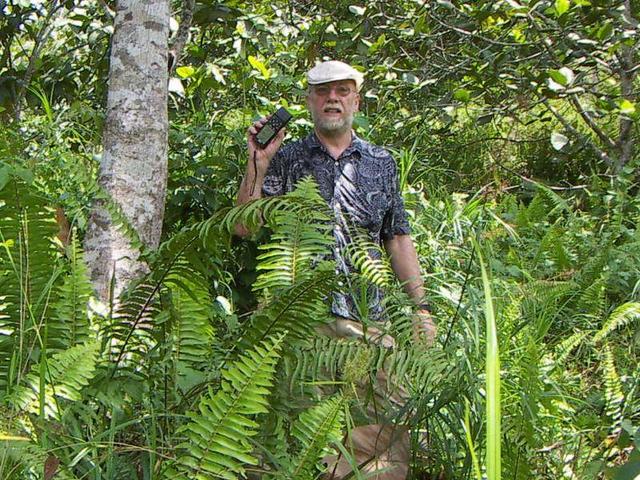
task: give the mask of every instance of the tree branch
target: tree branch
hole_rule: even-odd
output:
[[[578,130],[569,123],[567,119],[554,108],[551,106],[546,98],[542,99],[543,105],[554,115],[563,126],[566,130],[576,137],[579,138],[583,137]],[[585,140],[589,145],[597,154],[600,158],[606,162],[608,166],[613,167],[615,166],[614,162],[606,152],[589,140],[585,138]]]
[[[597,125],[588,113],[584,109],[579,101],[574,94],[573,96],[568,97],[569,101],[585,122],[593,132],[597,135],[600,140],[607,148],[611,149],[615,149],[616,145],[614,141]]]
[[[51,7],[46,16],[42,27],[37,35],[29,62],[23,78],[20,82],[20,85],[16,97],[15,104],[14,119],[16,122],[20,120],[21,108],[21,103],[25,95],[28,86],[35,71],[36,62],[38,58],[45,39],[48,38],[54,26],[50,25],[51,20],[58,10],[62,8],[63,4],[59,3],[59,0],[52,0]]]
[[[169,75],[176,68],[179,63],[184,47],[188,39],[193,16],[193,12],[195,5],[195,0],[184,0],[183,5],[182,16],[180,24],[172,45],[169,50]]]
[[[635,63],[634,48],[623,44],[619,57],[620,70],[619,68],[621,95],[622,99],[635,103],[636,98],[633,87],[639,65]],[[620,115],[619,126],[619,136],[616,144],[620,151],[620,167],[624,166],[632,159],[634,151],[634,139],[632,134],[633,126],[633,121],[625,115]],[[625,0],[623,17],[625,21],[635,28],[638,26],[638,21],[632,17],[631,5],[629,0]]]

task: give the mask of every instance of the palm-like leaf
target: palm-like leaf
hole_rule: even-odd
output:
[[[48,348],[61,349],[88,341],[90,336],[89,321],[87,313],[87,306],[93,291],[91,283],[89,279],[87,267],[83,258],[82,252],[74,235],[71,243],[68,247],[68,273],[64,278],[63,283],[59,290],[59,297],[53,306],[54,315],[48,321],[48,333],[49,343]]]
[[[10,398],[10,403],[19,410],[24,411],[37,412],[41,393],[41,380],[44,380],[45,392],[45,416],[57,416],[61,413],[58,409],[58,401],[64,399],[74,401],[80,400],[82,396],[82,390],[95,375],[99,346],[98,341],[84,344],[73,346],[63,351],[55,353],[47,362],[43,371],[39,373],[38,366],[33,365],[32,372],[28,374],[25,381],[26,385],[17,388]]]
[[[55,266],[57,253],[53,241],[57,229],[54,219],[54,212],[48,205],[46,199],[36,194],[34,189],[23,180],[17,170],[9,175],[11,179],[0,191],[0,291],[3,297],[4,314],[0,321],[0,387],[15,380],[10,378],[9,365],[13,362],[16,372],[27,371],[31,350],[40,346],[44,333],[41,329],[41,321],[47,302],[55,298],[50,296],[52,283],[58,273]]]
[[[594,341],[598,342],[604,339],[614,331],[636,320],[640,319],[640,303],[636,302],[628,302],[616,308],[611,314],[599,332],[594,336]]]
[[[312,408],[302,413],[292,427],[292,435],[301,444],[301,449],[294,458],[286,478],[293,480],[310,480],[316,477],[316,466],[323,457],[332,452],[328,445],[341,441],[344,415],[344,403],[342,397],[334,397],[326,400]]]
[[[255,313],[241,341],[243,348],[247,348],[260,342],[269,336],[287,331],[292,338],[298,340],[309,340],[315,335],[314,328],[318,325],[327,321],[328,311],[326,302],[335,286],[335,274],[332,268],[324,269],[318,268],[311,277],[279,293],[278,297],[262,310]]]
[[[178,471],[182,478],[219,478],[234,479],[244,472],[243,464],[257,464],[256,460],[250,453],[252,449],[248,439],[256,433],[257,424],[251,419],[254,415],[267,412],[267,398],[269,394],[275,369],[284,335],[280,335],[265,340],[237,360],[222,373],[222,384],[220,390],[214,394],[209,393],[200,400],[198,407],[199,413],[189,413],[190,422],[181,429],[188,439],[179,446],[184,452],[178,457],[175,467],[168,475],[175,475]]]

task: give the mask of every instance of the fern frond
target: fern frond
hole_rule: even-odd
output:
[[[171,289],[172,311],[174,315],[173,330],[176,341],[174,347],[178,361],[193,365],[205,363],[212,353],[212,343],[215,332],[211,320],[211,312],[212,300],[207,288],[201,283],[197,283],[182,277],[179,287],[176,283]]]
[[[273,224],[278,212],[285,212],[289,214],[322,221],[330,219],[330,212],[326,203],[320,195],[317,185],[312,177],[306,177],[298,182],[295,190],[282,196],[268,197],[252,201],[216,215],[202,224],[200,235],[204,238],[208,237],[212,228],[221,228],[232,233],[236,224],[241,224],[253,231],[261,225],[264,221],[268,224]]]
[[[538,190],[538,194],[544,201],[548,209],[547,217],[552,217],[564,211],[571,212],[571,208],[565,199],[546,186],[540,183],[534,183]]]
[[[345,257],[349,260],[363,278],[371,283],[384,288],[390,285],[394,276],[389,261],[383,252],[381,246],[371,241],[368,234],[356,228],[352,234],[351,242],[347,247],[344,252]]]
[[[629,324],[634,321],[640,319],[640,303],[636,302],[628,302],[616,308],[611,314],[599,332],[595,336],[593,341],[598,342],[604,339],[614,331]]]
[[[261,273],[254,284],[254,290],[272,289],[276,290],[289,287],[302,280],[309,277],[313,264],[327,255],[333,243],[333,237],[331,233],[332,226],[325,221],[311,220],[301,215],[288,212],[276,212],[270,217],[275,228],[270,242],[259,247],[264,252],[257,257],[258,263],[257,270]]]
[[[61,413],[58,409],[58,401],[63,399],[73,401],[81,400],[83,389],[95,375],[99,346],[98,342],[92,342],[81,345],[77,345],[56,353],[48,361],[44,371],[45,397],[45,415],[51,417],[58,417]],[[20,411],[37,413],[40,395],[40,385],[42,372],[39,372],[39,366],[34,365],[31,373],[27,375],[25,381],[26,385],[16,388],[9,400],[10,404]]]
[[[622,389],[622,385],[615,366],[614,356],[609,345],[605,345],[604,350],[604,357],[602,365],[603,369],[605,384],[605,410],[607,415],[612,419],[613,423],[611,427],[613,435],[619,433],[621,429],[622,417],[622,405],[624,401],[624,395]]]
[[[122,360],[131,360],[136,361],[148,351],[152,344],[153,317],[160,311],[159,294],[161,286],[161,282],[147,283],[148,278],[144,278],[137,283],[132,285],[123,294],[116,310],[112,315],[110,321],[102,323],[101,336],[107,345],[111,356],[114,360],[113,369],[117,367]]]
[[[287,331],[291,340],[298,340],[307,341],[315,336],[315,326],[327,322],[329,310],[327,304],[330,293],[335,287],[336,277],[330,264],[328,268],[318,267],[309,278],[279,293],[277,298],[263,309],[256,312],[252,318],[241,341],[242,348],[247,348],[262,341],[267,337]]]
[[[297,453],[292,462],[286,478],[293,480],[311,480],[317,477],[317,463],[326,455],[331,453],[330,445],[341,441],[344,415],[344,400],[339,396],[334,398],[330,398],[302,413],[293,425],[292,436],[301,444],[301,450]]]
[[[222,382],[220,390],[216,394],[209,393],[200,400],[198,407],[199,413],[189,413],[190,422],[180,429],[188,438],[179,446],[184,452],[178,457],[175,467],[186,478],[217,478],[234,479],[244,474],[243,464],[255,465],[258,461],[249,453],[253,450],[248,439],[256,433],[257,424],[251,419],[254,415],[267,412],[267,396],[269,395],[276,364],[279,358],[281,345],[285,334],[267,339],[250,351],[243,355],[228,368],[222,372]]]
[[[13,382],[9,377],[9,366],[13,362],[16,367],[15,372],[28,371],[31,348],[38,346],[44,335],[40,328],[42,319],[47,302],[56,299],[52,288],[53,282],[59,273],[56,263],[57,253],[53,240],[57,231],[54,212],[45,198],[39,195],[34,187],[23,180],[24,174],[12,171],[9,166],[9,180],[0,191],[0,291],[3,297],[4,311],[5,316],[0,322],[0,387]]]
[[[607,278],[601,277],[585,288],[581,293],[576,303],[575,310],[587,315],[598,316],[602,314],[605,308],[605,301],[606,279]]]
[[[555,362],[557,366],[562,366],[567,358],[575,348],[581,344],[591,333],[588,331],[581,331],[573,334],[564,340],[556,346],[555,351]]]
[[[48,349],[64,349],[74,345],[88,341],[90,337],[90,326],[87,311],[88,302],[93,293],[92,285],[90,281],[87,267],[75,233],[68,248],[68,274],[64,276],[63,283],[59,290],[58,300],[52,305],[53,313],[47,324],[49,344]]]

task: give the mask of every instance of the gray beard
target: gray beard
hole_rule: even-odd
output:
[[[328,135],[332,135],[342,133],[346,131],[350,131],[352,127],[353,121],[353,114],[351,113],[346,116],[345,118],[331,121],[331,120],[316,119],[312,113],[312,118],[314,125],[320,132]]]

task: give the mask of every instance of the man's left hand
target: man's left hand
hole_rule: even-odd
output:
[[[435,341],[437,332],[437,328],[430,311],[425,309],[420,309],[414,314],[413,323],[414,338],[416,343],[428,346],[432,346]]]

